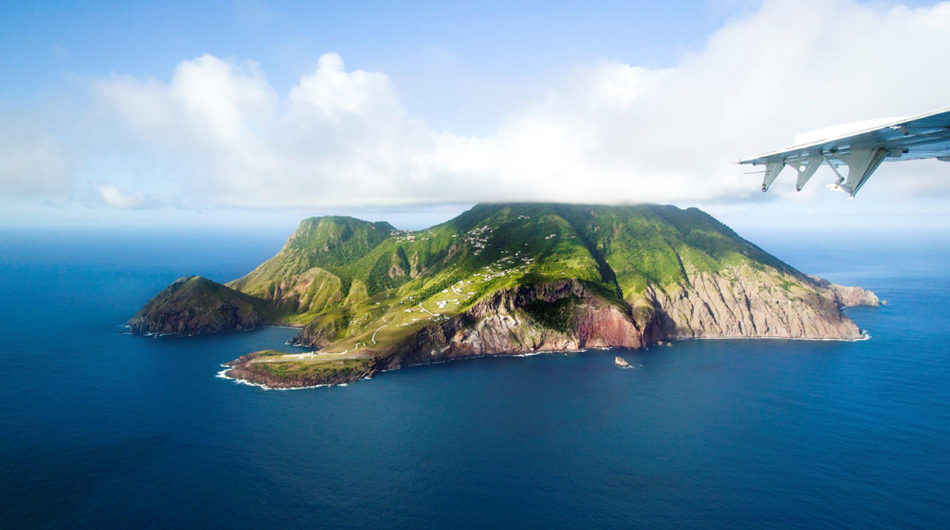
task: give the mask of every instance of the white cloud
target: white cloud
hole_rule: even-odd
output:
[[[948,105],[950,78],[939,66],[950,61],[950,2],[920,9],[867,7],[848,0],[773,0],[711,35],[706,46],[668,70],[653,70],[607,60],[578,69],[562,86],[552,89],[507,118],[492,135],[473,137],[438,131],[408,114],[386,74],[346,69],[339,55],[323,55],[315,72],[304,77],[285,95],[277,94],[257,65],[204,56],[180,64],[169,82],[122,77],[98,81],[95,89],[106,105],[150,145],[167,155],[182,178],[182,191],[218,205],[261,207],[387,205],[493,200],[552,200],[606,202],[689,202],[746,198],[756,194],[758,183],[729,161],[788,144],[796,133],[840,122],[891,115],[910,114]],[[947,191],[950,179],[928,180],[938,165],[910,165],[904,180],[877,178],[869,185],[906,193]],[[793,193],[787,176],[776,184],[777,194]]]
[[[109,182],[94,182],[92,185],[98,193],[100,200],[108,207],[120,209],[135,209],[144,207],[146,203],[145,196],[141,193],[126,193],[113,183]]]
[[[71,158],[65,149],[51,137],[29,126],[10,123],[0,130],[0,192],[7,195],[21,197],[27,196],[58,197],[66,195],[70,190],[72,165]]]

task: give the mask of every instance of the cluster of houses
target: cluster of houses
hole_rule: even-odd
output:
[[[493,279],[503,277],[516,272],[522,272],[526,270],[528,265],[532,263],[533,259],[526,256],[522,255],[521,251],[516,251],[514,255],[505,256],[497,260],[484,268],[485,273],[476,273],[474,276],[484,283]]]
[[[394,230],[390,232],[390,236],[395,238],[395,241],[400,242],[413,242],[417,240],[422,241],[427,241],[432,238],[426,236],[417,238],[417,235],[407,230]],[[431,232],[427,232],[427,233],[431,235]]]
[[[519,251],[515,251],[513,255],[506,250],[502,250],[503,257],[484,267],[482,272],[475,273],[472,278],[479,283],[489,282],[497,278],[501,278],[513,273],[525,271],[534,260]],[[472,285],[473,280],[460,280],[442,291],[442,295],[450,292],[458,298],[447,299],[434,301],[438,310],[445,310],[449,304],[456,304],[477,294],[475,291],[462,290],[467,285]],[[464,241],[474,247],[476,256],[487,247],[489,237],[493,229],[487,226],[482,226],[471,230],[462,236]],[[440,313],[434,313],[425,308],[416,296],[408,296],[401,300],[400,304],[414,304],[419,308],[413,307],[403,309],[404,313],[425,313],[429,315],[428,320],[441,321],[450,318]],[[407,232],[399,232],[401,238],[410,241],[414,240],[414,235]],[[421,319],[412,317],[411,322],[403,322],[398,326],[407,326]],[[545,239],[555,238],[557,234],[552,234]],[[527,219],[529,216],[519,216],[519,219]]]
[[[471,245],[475,249],[474,254],[479,255],[487,246],[488,237],[494,229],[486,225],[472,229],[463,236],[463,241]]]

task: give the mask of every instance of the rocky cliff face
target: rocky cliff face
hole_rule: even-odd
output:
[[[153,299],[128,324],[134,332],[195,334],[256,328],[273,322],[302,327],[294,342],[321,351],[305,359],[272,357],[264,361],[245,360],[232,372],[275,387],[281,380],[293,385],[335,376],[325,362],[341,360],[348,371],[369,362],[368,371],[482,355],[579,350],[594,347],[642,347],[672,339],[738,337],[852,340],[862,336],[861,330],[840,311],[843,306],[879,304],[875,295],[861,288],[838,286],[795,270],[700,210],[654,205],[615,205],[523,204],[481,204],[445,223],[415,232],[395,230],[391,225],[341,217],[307,218],[276,255],[227,287],[198,277],[181,279]]]
[[[471,310],[437,325],[424,328],[381,358],[381,367],[389,369],[416,364],[423,364],[467,357],[497,354],[524,354],[551,351],[575,351],[592,347],[619,347],[640,348],[647,344],[648,340],[627,311],[591,292],[581,283],[573,280],[533,287],[523,287],[499,292],[475,305]],[[539,311],[544,306],[555,312]]]
[[[815,339],[856,339],[862,336],[860,329],[839,310],[844,305],[877,305],[877,298],[871,293],[860,288],[838,286],[826,282],[804,283],[787,274],[757,270],[746,265],[717,275],[694,271],[689,275],[690,284],[663,289],[652,286],[648,289],[648,295],[657,309],[658,323],[664,336],[671,339],[683,338],[740,337]]]
[[[833,284],[821,278],[811,276],[810,278],[820,287],[831,291],[837,303],[842,307],[863,306],[877,307],[882,303],[877,296],[872,292],[861,287],[845,286]]]
[[[728,277],[693,271],[690,285],[667,291],[651,286],[646,293],[655,310],[638,323],[629,309],[608,301],[575,281],[500,292],[478,304],[465,314],[421,330],[380,360],[380,368],[387,369],[492,354],[522,354],[614,347],[638,348],[675,339],[710,338],[773,338],[853,340],[863,337],[862,331],[839,310],[846,305],[877,305],[876,295],[864,289],[817,282],[810,289],[787,283],[791,280],[783,275],[743,268]],[[560,321],[532,311],[532,306],[541,303],[551,306],[563,305],[565,313]],[[783,291],[783,296],[777,296],[775,290]]]

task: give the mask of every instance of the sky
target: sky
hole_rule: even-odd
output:
[[[481,201],[552,201],[622,204],[654,202],[701,207],[742,232],[798,229],[824,232],[950,228],[950,164],[934,161],[886,163],[854,199],[825,189],[835,175],[824,167],[799,194],[787,169],[766,195],[759,191],[762,177],[734,160],[791,144],[796,134],[844,122],[921,113],[950,105],[950,2],[822,0],[712,0],[653,2],[177,2],[4,2],[0,11],[0,226],[294,226],[302,216],[342,213],[416,229],[441,222]]]

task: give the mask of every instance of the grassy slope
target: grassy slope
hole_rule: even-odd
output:
[[[345,217],[307,218],[276,256],[230,286],[243,292],[278,302],[285,322],[307,326],[306,333],[323,336],[327,352],[358,355],[392,346],[425,326],[465,311],[480,299],[500,289],[569,278],[579,280],[606,299],[644,314],[652,310],[643,297],[646,288],[672,289],[689,284],[688,271],[725,272],[741,266],[800,277],[798,272],[736,235],[733,231],[698,209],[683,210],[670,206],[642,205],[619,207],[530,203],[480,205],[443,224],[415,232],[396,231],[389,223],[373,223]]]
[[[315,356],[311,358],[297,354],[287,354],[273,350],[266,350],[255,353],[254,366],[259,369],[279,377],[306,377],[331,378],[337,376],[344,376],[353,375],[365,372],[372,364],[372,358],[357,357]]]

